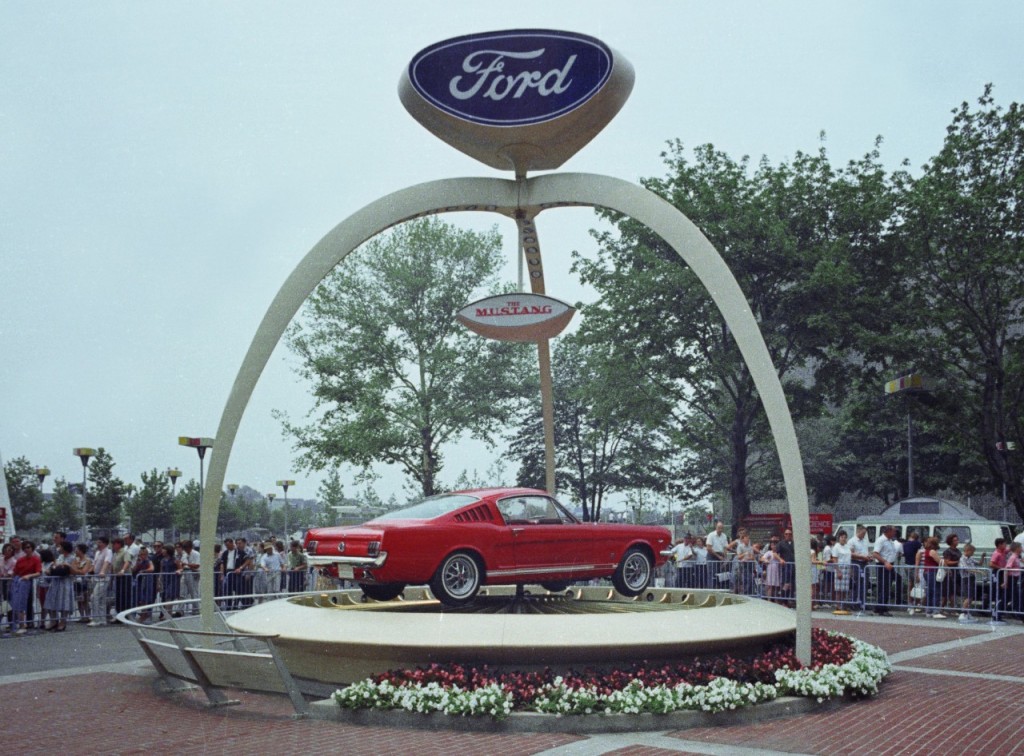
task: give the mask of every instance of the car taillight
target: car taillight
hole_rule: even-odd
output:
[[[311,555],[315,555],[317,553],[317,549],[318,541],[312,540],[307,543],[306,548],[306,553]]]
[[[379,541],[369,541],[367,547],[367,552],[368,556],[373,557],[378,556],[380,552],[381,542]]]

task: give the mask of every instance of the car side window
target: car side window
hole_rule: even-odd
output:
[[[528,522],[528,514],[527,503],[525,497],[513,497],[499,500],[497,504],[499,511],[505,520],[506,524],[520,524]]]
[[[562,524],[563,520],[559,509],[551,499],[543,496],[531,496],[527,495],[507,498],[498,501],[497,506],[507,524]]]

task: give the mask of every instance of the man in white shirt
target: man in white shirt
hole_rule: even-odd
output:
[[[878,603],[875,609],[875,613],[881,616],[892,616],[888,610],[892,586],[895,582],[895,593],[897,597],[902,596],[902,581],[901,576],[896,568],[896,563],[900,552],[893,538],[896,529],[890,525],[881,527],[881,534],[875,543],[872,557],[876,563],[874,569],[878,591]]]
[[[136,561],[137,561],[141,545],[138,541],[133,533],[127,533],[124,538],[124,545],[128,561],[130,567],[134,567]]]
[[[181,599],[199,599],[199,579],[200,557],[199,551],[195,549],[191,540],[186,539],[182,543],[183,554],[181,560],[182,570]],[[198,612],[198,603],[183,603],[181,611],[186,615]]]
[[[693,547],[693,534],[687,533],[682,540],[678,543],[670,550],[677,567],[678,572],[677,576],[680,587],[693,587],[693,575],[696,557]]]
[[[102,536],[97,539],[96,550],[93,560],[92,591],[90,597],[90,606],[91,620],[88,624],[89,627],[97,627],[106,623],[108,613],[107,600],[109,576],[112,566],[112,553],[109,547],[109,540]]]
[[[706,538],[707,558],[709,565],[708,570],[712,588],[730,587],[728,585],[724,586],[718,584],[718,574],[727,568],[728,549],[729,539],[724,530],[724,523],[719,520],[715,526],[715,530],[708,534]]]
[[[864,579],[864,573],[869,564],[874,562],[872,551],[866,538],[867,531],[865,526],[859,524],[856,529],[856,537],[848,541],[847,545],[851,552],[851,562],[856,568],[851,575],[850,598],[863,608],[864,597],[863,593]]]

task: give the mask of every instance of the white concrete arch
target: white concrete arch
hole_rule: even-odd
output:
[[[758,326],[739,285],[716,249],[684,214],[649,190],[621,179],[593,174],[548,174],[520,181],[480,178],[445,179],[406,188],[369,204],[336,226],[314,246],[285,281],[262,320],[243,361],[222,414],[203,495],[200,522],[201,543],[214,543],[220,496],[233,443],[245,409],[263,369],[297,311],[325,276],[360,244],[393,225],[423,214],[462,211],[488,211],[509,215],[522,207],[538,212],[566,205],[605,207],[634,218],[662,237],[697,275],[723,315],[750,370],[764,406],[779,454],[792,518],[796,553],[797,657],[805,663],[810,661],[810,613],[811,609],[809,508],[799,447],[783,389]],[[201,570],[201,610],[208,623],[214,615],[213,564],[204,558]]]

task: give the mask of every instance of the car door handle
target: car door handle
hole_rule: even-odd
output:
[[[524,531],[526,529],[524,528],[512,528],[512,532],[515,536],[516,535]]]

